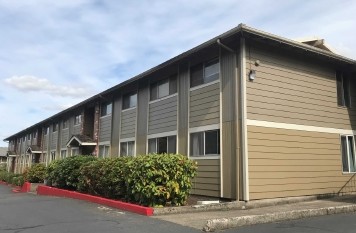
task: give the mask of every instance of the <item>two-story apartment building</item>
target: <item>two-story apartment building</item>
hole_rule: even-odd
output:
[[[331,52],[321,39],[303,43],[276,36],[241,24],[235,28],[173,58],[141,74],[111,88],[59,113],[5,139],[9,144],[9,153],[12,157],[15,171],[20,173],[27,166],[37,162],[49,163],[54,160],[78,154],[92,154],[98,156],[132,156],[154,152],[159,153],[181,153],[198,162],[198,174],[194,181],[193,194],[243,200],[335,193],[353,191],[348,183],[356,171],[354,137],[355,91],[356,61]]]

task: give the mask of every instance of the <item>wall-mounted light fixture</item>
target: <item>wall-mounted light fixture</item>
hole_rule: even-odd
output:
[[[249,80],[252,81],[256,78],[256,71],[254,70],[250,70],[249,75]]]

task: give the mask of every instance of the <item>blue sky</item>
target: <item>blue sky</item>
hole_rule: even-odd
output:
[[[314,36],[322,37],[340,54],[356,59],[356,1],[340,0],[323,0],[303,1],[299,0],[251,1],[229,0],[180,0],[173,1],[139,0],[124,1],[108,0],[62,0],[58,1],[44,0],[0,0],[0,81],[1,85],[0,100],[0,139],[7,137],[64,109],[146,70],[242,23],[275,34],[292,39]],[[7,146],[1,139],[0,146]]]

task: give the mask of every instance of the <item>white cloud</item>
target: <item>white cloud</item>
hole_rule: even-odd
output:
[[[79,97],[88,96],[88,91],[86,88],[80,87],[62,86],[53,84],[49,80],[29,75],[25,75],[21,76],[13,76],[4,80],[5,83],[14,88],[20,91],[29,92],[44,92],[50,95],[70,97]]]

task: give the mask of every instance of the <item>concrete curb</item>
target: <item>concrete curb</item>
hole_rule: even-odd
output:
[[[208,220],[202,230],[208,232],[213,232],[213,231],[226,229],[249,225],[268,223],[279,221],[292,220],[304,218],[334,214],[356,212],[356,205],[344,205],[346,206],[330,207],[312,209],[298,210],[288,211],[273,213],[269,213],[261,215],[251,215],[236,217],[228,218],[214,219]]]
[[[153,214],[153,208],[149,207],[146,207],[130,203],[105,198],[77,192],[47,186],[41,185],[39,185],[37,189],[37,195],[41,195],[54,196],[70,198],[82,200],[90,202],[108,206],[119,209],[139,214],[147,216],[152,216]]]
[[[257,208],[287,204],[297,203],[302,202],[318,200],[318,196],[303,196],[299,197],[278,198],[272,199],[258,200],[247,202],[241,201],[225,202],[216,204],[198,205],[191,206],[171,207],[164,207],[154,208],[154,216],[166,215],[170,214],[193,213],[211,211],[217,211],[222,210],[220,211],[233,210],[241,210]]]

